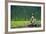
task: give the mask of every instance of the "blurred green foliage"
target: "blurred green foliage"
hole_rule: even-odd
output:
[[[30,20],[30,19],[32,15],[32,13],[34,13],[34,17],[38,20],[41,20],[41,7],[31,6],[18,6],[12,5],[11,8],[11,20],[17,21],[21,21]]]

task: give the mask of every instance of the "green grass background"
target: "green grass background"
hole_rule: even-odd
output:
[[[30,23],[31,25],[30,21],[11,21],[11,28],[20,28],[27,27]],[[36,21],[34,24],[38,25],[37,26],[41,24],[40,21]]]

